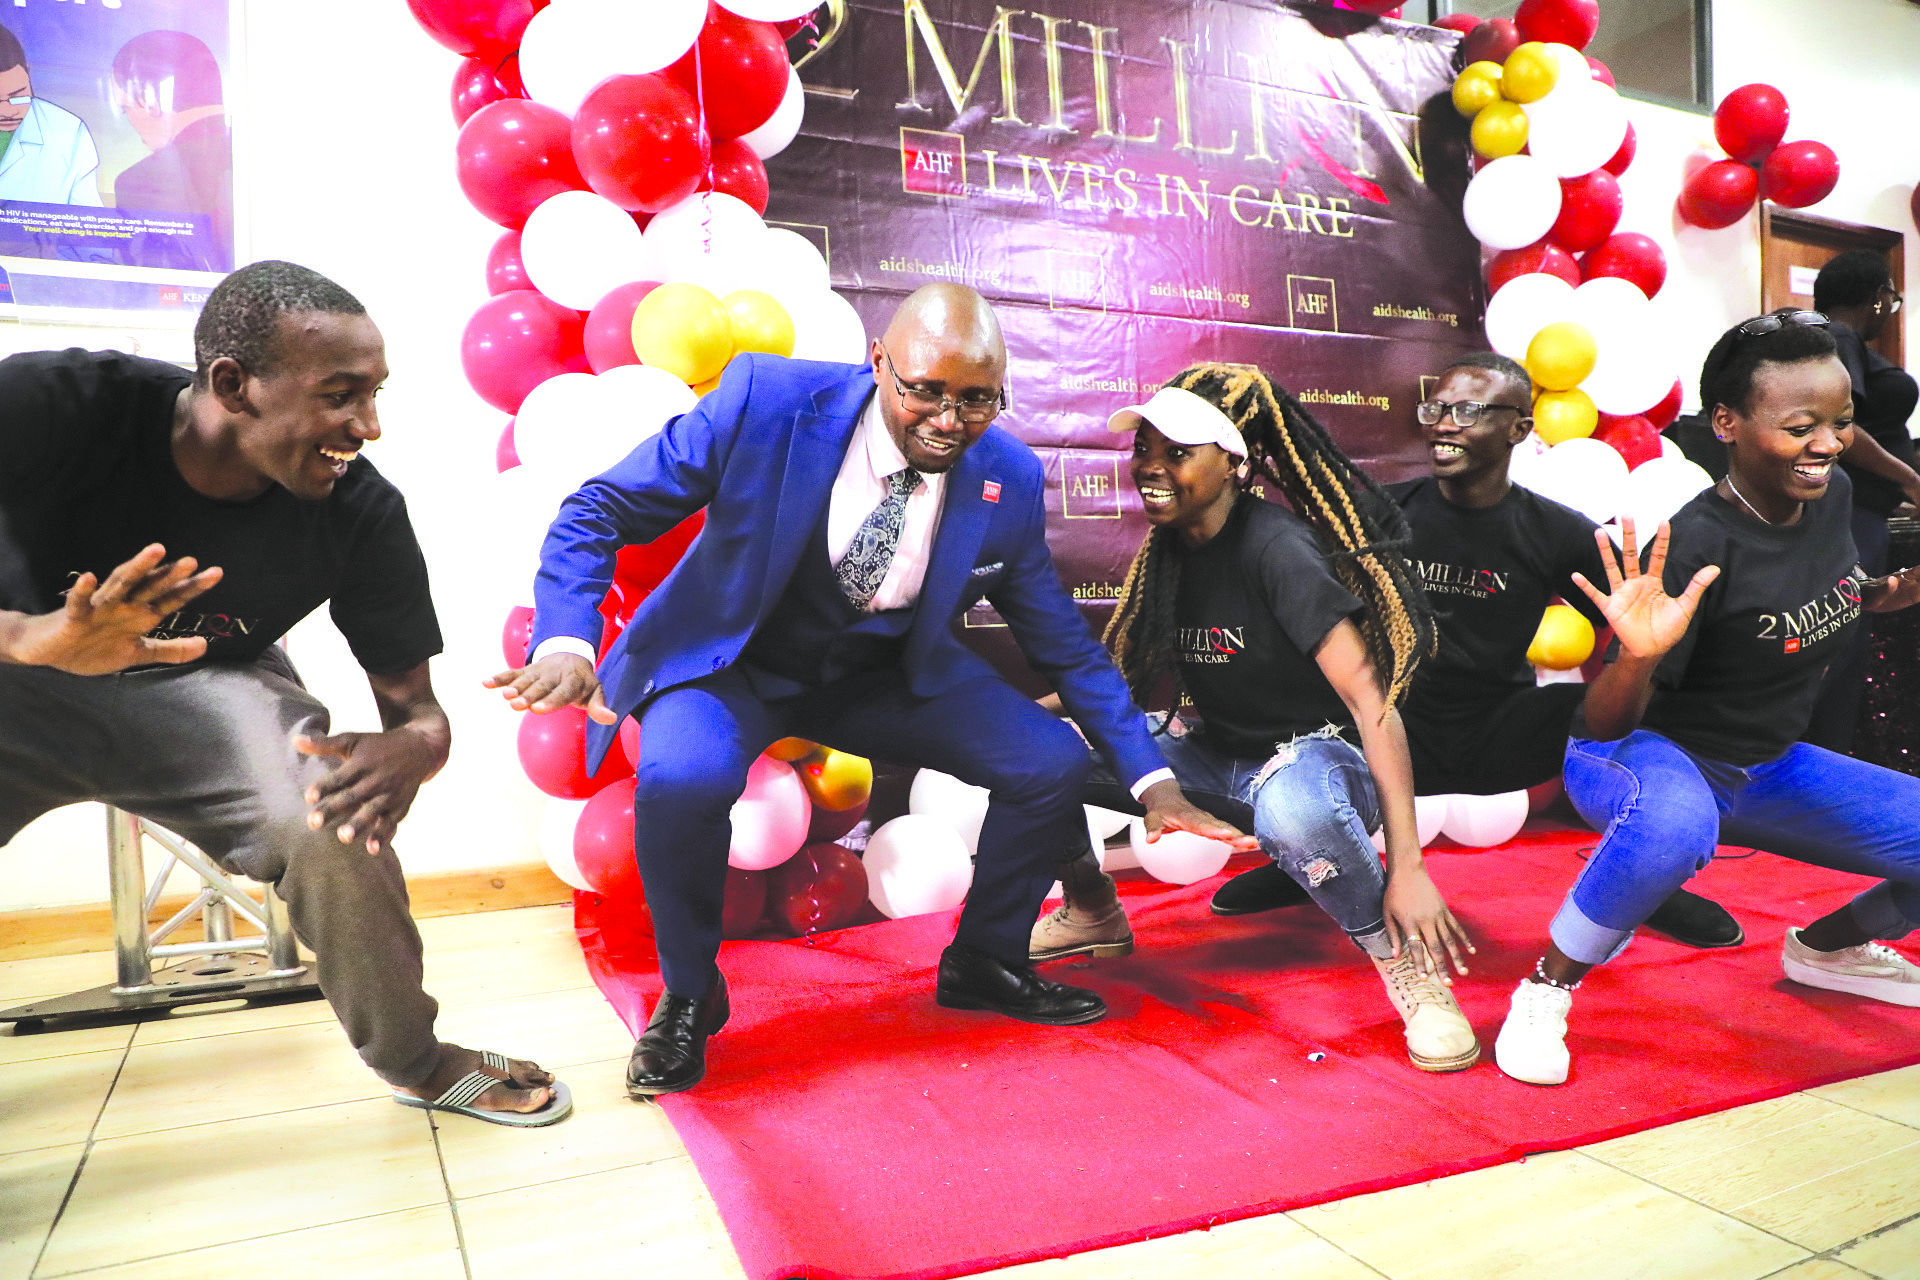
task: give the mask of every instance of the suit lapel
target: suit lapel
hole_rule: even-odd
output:
[[[873,384],[870,373],[864,369],[849,380],[815,395],[812,408],[795,416],[774,524],[768,531],[769,551],[758,616],[764,618],[791,578],[816,522],[820,519]]]
[[[949,626],[962,588],[976,559],[994,508],[985,498],[985,486],[996,479],[984,450],[970,449],[948,476],[941,519],[931,551],[910,636],[910,649],[921,651]]]

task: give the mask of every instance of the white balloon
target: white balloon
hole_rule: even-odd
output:
[[[731,837],[727,865],[746,870],[764,870],[787,861],[804,845],[812,813],[811,804],[803,783],[790,764],[762,755],[750,766],[743,792],[730,810]]]
[[[673,417],[691,409],[698,398],[686,384],[660,368],[628,364],[599,375],[563,374],[535,388],[515,420],[515,448],[527,447],[522,462],[539,466],[578,485],[614,466]]]
[[[773,22],[783,22],[809,14],[819,7],[819,0],[720,0],[721,7],[741,17],[756,21]]]
[[[1535,272],[1513,277],[1493,295],[1488,304],[1484,324],[1489,344],[1498,353],[1523,363],[1532,338],[1548,324],[1571,318],[1574,289],[1562,278],[1551,273]]]
[[[601,196],[585,191],[571,191],[553,195],[534,209],[521,233],[520,251],[529,282],[545,296],[565,307],[587,312],[612,289],[630,282],[657,278],[642,235],[632,216]]]
[[[1532,488],[1528,478],[1550,447],[1535,433],[1531,433],[1510,453],[1509,468],[1509,478],[1512,483]]]
[[[514,432],[516,450],[524,465],[570,471],[571,440],[577,428],[600,415],[600,392],[596,376],[586,373],[565,373],[542,382],[529,393],[515,417]]]
[[[1125,828],[1129,834],[1129,841],[1123,845],[1096,844],[1097,857],[1102,870],[1109,873],[1122,870],[1140,868],[1140,863],[1134,852],[1135,841],[1141,837],[1133,835],[1133,828],[1139,825],[1144,833],[1143,820],[1138,818],[1128,818]]]
[[[1529,814],[1529,800],[1525,789],[1496,795],[1455,795],[1451,797],[1441,832],[1462,845],[1477,848],[1486,848],[1504,844],[1520,831]]]
[[[739,138],[759,159],[765,160],[783,151],[797,135],[804,116],[804,88],[796,71],[789,66],[789,81],[780,103],[768,120]]]
[[[537,831],[538,846],[549,867],[557,877],[574,889],[591,892],[592,887],[579,870],[573,848],[575,826],[588,801],[549,798],[539,817]]]
[[[1554,89],[1548,95],[1595,79],[1593,69],[1581,52],[1563,43],[1549,42],[1545,48],[1556,59],[1559,69]]]
[[[1121,812],[1087,804],[1084,808],[1090,831],[1095,834],[1096,842],[1102,842],[1127,828],[1132,819],[1129,815]]]
[[[1430,844],[1438,835],[1447,812],[1451,796],[1450,795],[1415,796],[1416,832],[1418,841],[1423,848]],[[1384,829],[1372,832],[1372,841],[1376,850],[1384,854],[1386,850]]]
[[[549,468],[524,463],[492,478],[482,530],[490,579],[501,591],[500,603],[507,606],[533,605],[533,580],[539,568],[541,546],[560,505],[578,487],[570,478]]]
[[[680,58],[692,45],[707,18],[706,0],[557,0],[535,14],[522,35],[518,56],[522,81],[533,100],[572,116],[596,85],[610,77],[658,71]]]
[[[1527,145],[1532,157],[1543,163],[1556,178],[1576,178],[1595,171],[1612,158],[1623,142],[1628,124],[1625,107],[1615,90],[1589,76],[1586,80],[1557,85],[1554,91],[1536,102],[1522,105],[1528,121]]]
[[[1463,200],[1463,214],[1470,231],[1486,246],[1502,250],[1530,246],[1548,233],[1560,213],[1562,193],[1553,169],[1535,155],[1512,155],[1493,160],[1471,179]]]
[[[755,287],[752,272],[760,241],[767,233],[764,223],[748,204],[722,192],[700,192],[686,198],[654,216],[643,233],[644,243],[668,281],[697,284],[720,297],[741,288]]]
[[[950,910],[964,902],[973,877],[973,862],[962,839],[948,824],[932,816],[912,813],[890,820],[872,834],[863,856],[872,904],[884,915],[893,918]]]
[[[1622,456],[1610,446],[1587,436],[1564,441],[1552,447],[1531,469],[1524,482],[1531,491],[1580,512],[1599,525],[1611,520],[1624,505],[1627,468]]]
[[[1659,436],[1662,458],[1685,458],[1684,452],[1674,440],[1662,432]]]
[[[987,788],[967,784],[950,775],[923,768],[916,775],[910,789],[908,813],[930,818],[943,824],[956,833],[970,857],[977,852],[980,830],[985,818],[990,794]]]
[[[823,290],[787,305],[797,333],[793,358],[864,364],[870,356],[870,343],[864,323],[856,310],[843,296],[829,290]]]
[[[1667,521],[1698,494],[1713,484],[1711,475],[1696,464],[1681,457],[1663,457],[1646,461],[1631,471],[1627,479],[1623,514],[1634,518],[1637,542],[1644,547],[1651,541],[1661,523]]]
[[[1191,884],[1216,874],[1225,866],[1234,851],[1225,843],[1183,831],[1164,831],[1154,840],[1147,839],[1143,821],[1136,821],[1129,825],[1130,843],[1140,866],[1156,879],[1173,884]]]
[[[810,240],[791,229],[771,226],[761,237],[751,238],[742,250],[741,267],[754,287],[769,294],[786,306],[789,298],[799,299],[830,288],[830,274],[826,261]]]

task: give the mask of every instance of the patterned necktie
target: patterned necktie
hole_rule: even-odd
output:
[[[896,551],[904,524],[907,500],[922,484],[922,475],[909,467],[888,478],[889,492],[857,529],[845,555],[836,568],[837,579],[849,601],[858,609],[865,610],[878,592]]]

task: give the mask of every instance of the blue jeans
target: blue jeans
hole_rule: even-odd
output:
[[[1604,834],[1550,926],[1552,939],[1566,957],[1587,964],[1601,964],[1623,951],[1635,928],[1711,859],[1718,842],[1755,848],[1810,864],[1881,879],[1851,902],[1852,917],[1865,933],[1879,939],[1900,939],[1920,926],[1920,779],[1799,742],[1774,761],[1744,768],[1692,754],[1656,732],[1641,729],[1618,741],[1570,740],[1564,770],[1566,794],[1584,819]]]
[[[1224,820],[1253,831],[1264,851],[1315,900],[1364,950],[1383,944],[1385,874],[1369,833],[1381,823],[1374,782],[1360,752],[1330,731],[1300,736],[1267,759],[1235,757],[1210,746],[1202,730],[1181,737],[1161,736],[1156,741],[1188,799]],[[1138,815],[1143,812],[1096,754],[1091,762],[1086,802]]]

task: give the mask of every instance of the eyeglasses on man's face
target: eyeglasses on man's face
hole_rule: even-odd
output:
[[[887,362],[888,370],[901,400],[910,411],[924,417],[936,417],[953,408],[960,421],[976,425],[991,421],[1007,408],[1007,395],[1004,386],[995,394],[971,393],[955,399],[921,386],[908,384],[902,381],[890,354],[882,347],[882,353]]]
[[[1522,415],[1525,411],[1515,406],[1469,401],[1451,402],[1436,400],[1426,400],[1416,406],[1417,421],[1424,426],[1435,426],[1450,412],[1455,425],[1462,428],[1469,428],[1475,425],[1483,414],[1496,410],[1508,410]]]

